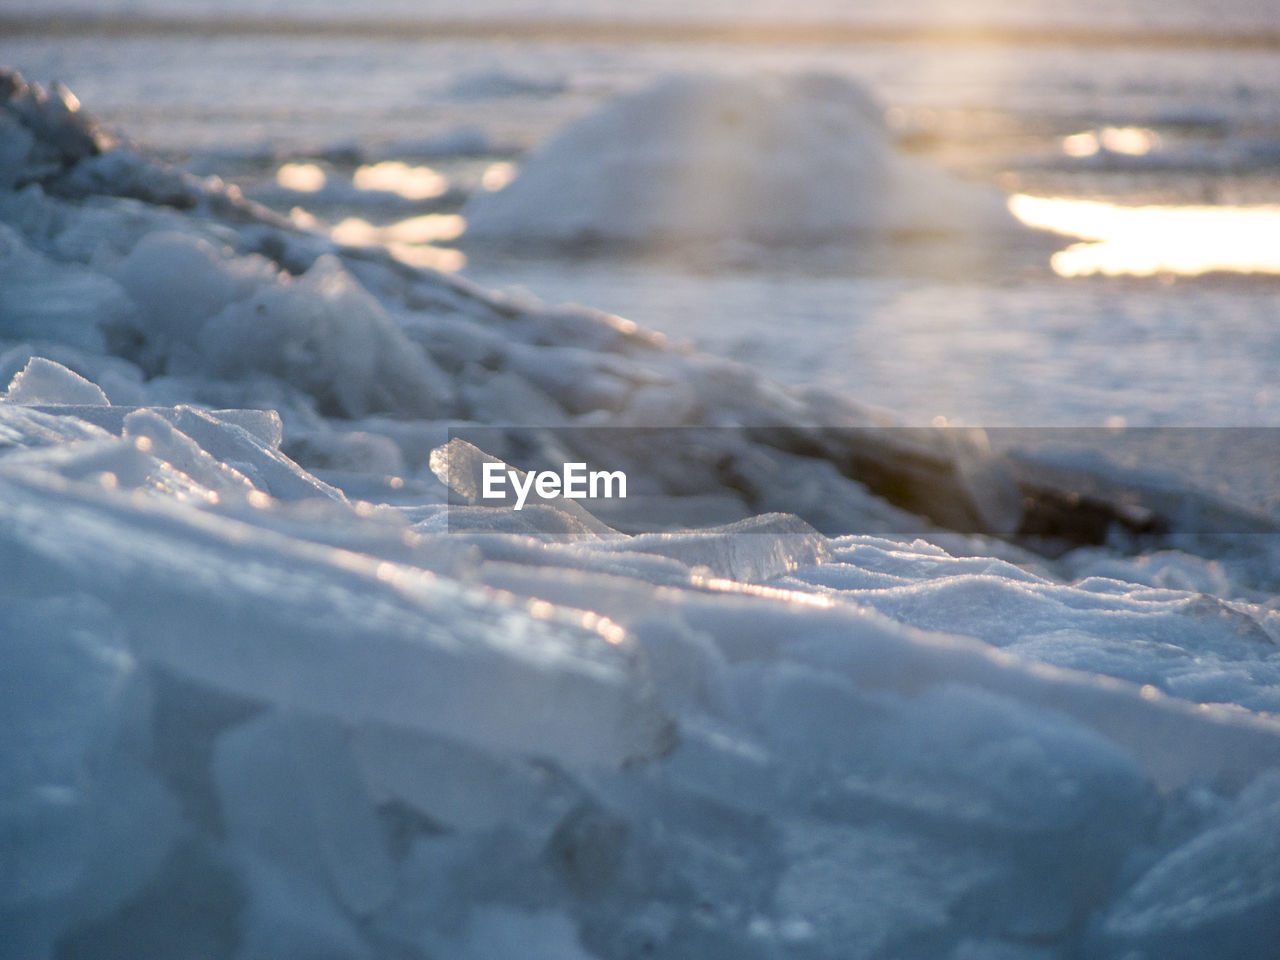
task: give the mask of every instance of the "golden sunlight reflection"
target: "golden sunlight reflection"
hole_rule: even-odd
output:
[[[422,244],[388,243],[387,247],[390,253],[397,259],[410,266],[450,273],[455,273],[466,267],[466,255],[459,250]]]
[[[403,220],[384,227],[378,227],[360,218],[348,217],[332,228],[331,235],[336,242],[354,246],[396,243],[427,243],[449,241],[458,238],[465,228],[465,220],[458,214],[429,214]]]
[[[317,192],[324,188],[327,181],[327,177],[323,169],[316,164],[291,162],[284,164],[277,170],[276,179],[279,186],[292,191],[312,193]]]
[[[1280,274],[1280,205],[1241,207],[1213,206],[1152,206],[1130,207],[1101,202],[1019,195],[1010,198],[1009,208],[1022,223],[1087,240],[1052,255],[1052,270],[1064,277],[1174,274],[1193,276],[1215,271]]]
[[[387,161],[375,164],[362,166],[354,172],[353,183],[357,189],[368,191],[378,191],[395,193],[407,199],[416,200],[432,199],[445,193],[449,184],[445,177],[426,166],[411,166],[399,161]]]
[[[740,582],[731,579],[694,574],[691,579],[693,585],[708,591],[760,597],[803,605],[825,608],[833,607],[833,603],[828,597],[794,590]]]
[[[515,165],[506,161],[502,161],[494,163],[487,167],[482,176],[481,185],[485,191],[495,192],[502,189],[508,185],[514,178],[516,170]]]
[[[465,221],[460,215],[421,215],[381,228],[360,218],[348,217],[330,229],[330,236],[335,242],[350,246],[384,246],[399,260],[409,265],[451,272],[456,272],[466,266],[466,257],[461,251],[431,245],[437,242],[447,242],[460,236],[465,227]]]
[[[1062,150],[1068,157],[1079,158],[1093,156],[1101,151],[1132,156],[1144,156],[1159,146],[1159,137],[1153,130],[1137,127],[1104,127],[1099,130],[1082,132],[1065,137],[1062,142]]]

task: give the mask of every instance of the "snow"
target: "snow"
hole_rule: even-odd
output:
[[[93,351],[101,351],[102,339],[98,324],[108,325],[129,315],[132,306],[117,283],[99,273],[83,269],[77,265],[53,262],[28,246],[8,225],[0,224],[0,279],[0,308],[4,308],[8,338],[35,337],[52,339]]]
[[[669,78],[644,91],[621,98],[566,130],[526,160],[512,184],[497,192],[476,194],[465,209],[468,239],[513,243],[546,241],[573,246],[658,247],[667,243],[726,241],[808,245],[841,241],[957,235],[982,238],[1020,233],[1001,196],[975,185],[965,185],[894,149],[874,100],[857,84],[831,75],[751,78],[690,76]]]
[[[41,357],[33,357],[11,382],[0,400],[27,405],[48,404],[70,404],[109,405],[110,401],[100,387],[58,363]]]
[[[194,200],[185,213],[153,204],[175,177],[144,162],[99,163],[92,178],[17,161],[25,187],[4,197],[0,369],[16,380],[0,407],[0,941],[12,957],[111,956],[505,958],[996,958],[1271,957],[1280,913],[1280,647],[1274,535],[1091,546],[1052,560],[1012,541],[1011,462],[973,433],[888,430],[883,415],[826,392],[786,390],[747,367],[684,350],[615,316],[507,297],[367,251],[343,250],[210,184],[177,178]],[[517,512],[475,502],[475,473],[484,461],[537,470],[583,449],[626,468],[638,499],[612,513],[557,498]],[[1104,486],[1119,475],[1104,461],[1041,458],[1045,478],[1076,471]],[[82,129],[62,98],[26,130]],[[854,476],[857,462],[879,465],[884,500]],[[798,85],[802,115],[830,95]],[[46,290],[74,292],[42,313]]]

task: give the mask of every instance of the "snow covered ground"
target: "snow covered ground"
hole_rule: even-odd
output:
[[[110,143],[63,90],[45,94],[8,79],[0,119],[0,550],[0,938],[6,957],[679,958],[1271,958],[1280,940],[1280,549],[1262,488],[1244,504],[1085,454],[1016,458],[964,431],[904,432],[849,385],[795,376],[789,386],[596,309],[559,307],[406,264],[381,247],[344,247],[325,232]],[[450,435],[466,430],[522,469],[576,454],[626,465],[637,493],[632,514],[551,501],[525,513],[457,503],[476,454]],[[1102,541],[1070,550],[1018,534],[1033,505],[1049,511],[1068,536],[1102,515]],[[1167,534],[1139,530],[1147,508],[1162,511]],[[1265,318],[1272,290],[1241,292]],[[686,521],[628,536],[659,515]],[[1225,376],[1262,376],[1228,356]],[[708,276],[713,294],[736,281]]]

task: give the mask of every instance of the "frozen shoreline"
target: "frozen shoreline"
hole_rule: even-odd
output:
[[[782,389],[744,366],[685,351],[611,314],[525,303],[367,251],[340,248],[226,192],[108,148],[78,112],[27,91],[5,104],[6,184],[26,183],[0,199],[3,363],[19,376],[0,405],[0,837],[16,854],[0,883],[0,937],[16,957],[173,956],[197,942],[209,957],[614,958],[994,958],[1267,957],[1280,936],[1280,608],[1250,577],[1274,569],[1275,533],[1247,537],[1253,555],[1077,550],[1055,563],[992,537],[888,538],[903,514],[796,443],[824,425],[860,429],[869,449],[951,481],[950,506],[996,517],[982,495],[1000,478],[980,448],[952,475],[934,437],[915,447],[883,431],[884,417],[832,394]],[[444,492],[428,457],[459,421],[615,428],[692,422],[721,430],[711,463],[667,440],[633,450],[635,463],[666,469],[664,494],[711,488],[754,514],[824,504],[860,519],[868,533],[830,539],[791,517],[717,529],[618,538],[553,515],[573,540],[542,537],[502,511],[443,533]]]

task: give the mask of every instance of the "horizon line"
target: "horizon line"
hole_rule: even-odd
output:
[[[525,41],[626,43],[643,42],[688,43],[720,42],[746,46],[772,45],[847,46],[863,44],[996,45],[1174,48],[1280,49],[1280,30],[1239,28],[1216,31],[1191,27],[1153,28],[1065,26],[1057,27],[985,23],[960,24],[862,23],[835,21],[624,20],[596,18],[458,18],[294,17],[239,15],[108,15],[69,13],[60,15],[0,14],[0,33],[9,36],[187,36],[344,37],[403,41],[520,39]]]

